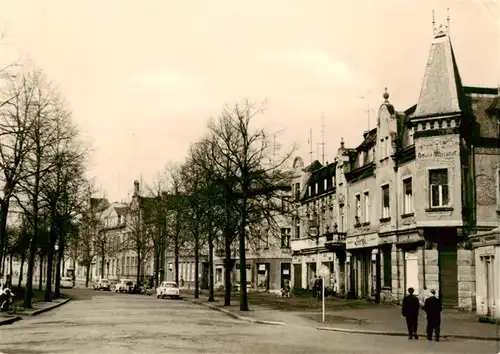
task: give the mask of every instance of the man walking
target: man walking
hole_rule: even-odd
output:
[[[414,339],[412,338],[418,339],[417,329],[418,325],[418,319],[420,304],[418,297],[414,295],[413,296],[414,290],[411,286],[408,290],[409,295],[405,296],[403,300],[402,307],[402,315],[406,320],[408,331],[408,339]]]
[[[430,342],[432,339],[433,331],[435,334],[435,338],[436,342],[439,342],[440,330],[440,324],[442,307],[441,302],[435,295],[435,290],[431,288],[431,296],[426,299],[424,305],[424,310],[427,315],[427,338]]]

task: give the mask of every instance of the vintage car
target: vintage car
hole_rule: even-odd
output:
[[[172,281],[163,281],[160,285],[156,290],[157,299],[158,298],[163,298],[168,297],[178,299],[180,299],[180,292],[177,283]]]
[[[73,279],[70,277],[62,277],[60,281],[60,288],[73,288],[74,286]]]
[[[129,279],[120,279],[120,280],[115,286],[115,292],[122,292],[131,293],[134,289],[134,283]]]
[[[94,284],[94,290],[101,290],[110,291],[111,289],[111,284],[108,279],[100,279],[95,283]]]

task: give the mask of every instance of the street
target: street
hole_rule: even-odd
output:
[[[447,340],[437,343],[425,340],[411,341],[404,337],[374,336],[348,334],[320,331],[313,328],[294,326],[280,326],[253,324],[232,319],[221,313],[183,300],[160,300],[152,296],[130,295],[79,289],[75,289],[67,292],[78,297],[65,305],[49,312],[0,328],[0,352],[7,354],[55,353],[314,353],[499,353],[497,342],[458,340]]]

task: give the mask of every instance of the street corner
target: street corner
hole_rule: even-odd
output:
[[[286,325],[286,323],[277,321],[263,320],[241,315],[232,310],[210,303],[188,298],[183,298],[183,300],[191,302],[211,309],[223,313],[232,318],[250,323],[257,324],[265,324],[269,325],[282,326]]]
[[[41,307],[33,310],[31,311],[27,311],[25,314],[29,316],[36,316],[40,314],[44,313],[59,307],[67,303],[72,299],[70,298],[64,298],[66,299],[61,299],[55,300],[52,302],[46,302],[37,304],[39,307],[41,304]]]
[[[20,316],[13,316],[9,317],[0,317],[0,326],[12,324],[22,319]]]

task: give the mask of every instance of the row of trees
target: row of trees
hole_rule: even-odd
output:
[[[214,300],[213,254],[216,244],[223,244],[225,272],[225,305],[231,305],[231,274],[236,261],[231,252],[234,245],[238,245],[238,255],[240,266],[240,310],[248,310],[246,267],[246,251],[248,242],[255,243],[261,240],[265,229],[271,231],[279,229],[278,218],[289,210],[283,207],[290,185],[288,162],[295,149],[295,145],[283,154],[274,136],[256,127],[257,116],[263,113],[262,107],[246,101],[230,108],[226,107],[218,118],[209,120],[207,135],[191,146],[187,157],[182,165],[168,168],[167,181],[159,180],[150,188],[149,197],[156,202],[149,204],[149,216],[142,221],[149,226],[147,233],[134,233],[133,244],[139,257],[143,257],[148,248],[143,245],[150,245],[155,255],[155,274],[159,274],[159,266],[165,263],[162,257],[166,250],[173,252],[176,281],[179,282],[179,257],[181,249],[191,249],[195,259],[195,297],[199,297],[199,262],[201,251],[208,248],[209,266],[209,302]]]
[[[61,256],[77,231],[77,221],[84,204],[87,181],[84,178],[87,152],[84,148],[77,129],[72,120],[71,114],[59,91],[44,75],[40,70],[34,70],[24,66],[16,65],[3,72],[1,77],[0,104],[0,183],[1,187],[0,208],[0,273],[5,278],[6,258],[10,259],[12,273],[12,260],[17,257],[21,262],[21,271],[19,275],[19,286],[21,285],[24,265],[27,261],[27,273],[24,297],[24,307],[30,308],[32,303],[34,271],[37,259],[40,263],[40,289],[43,276],[45,274],[45,301],[52,301],[52,283],[55,282],[55,295],[59,296]],[[53,273],[57,279],[52,279]]]

